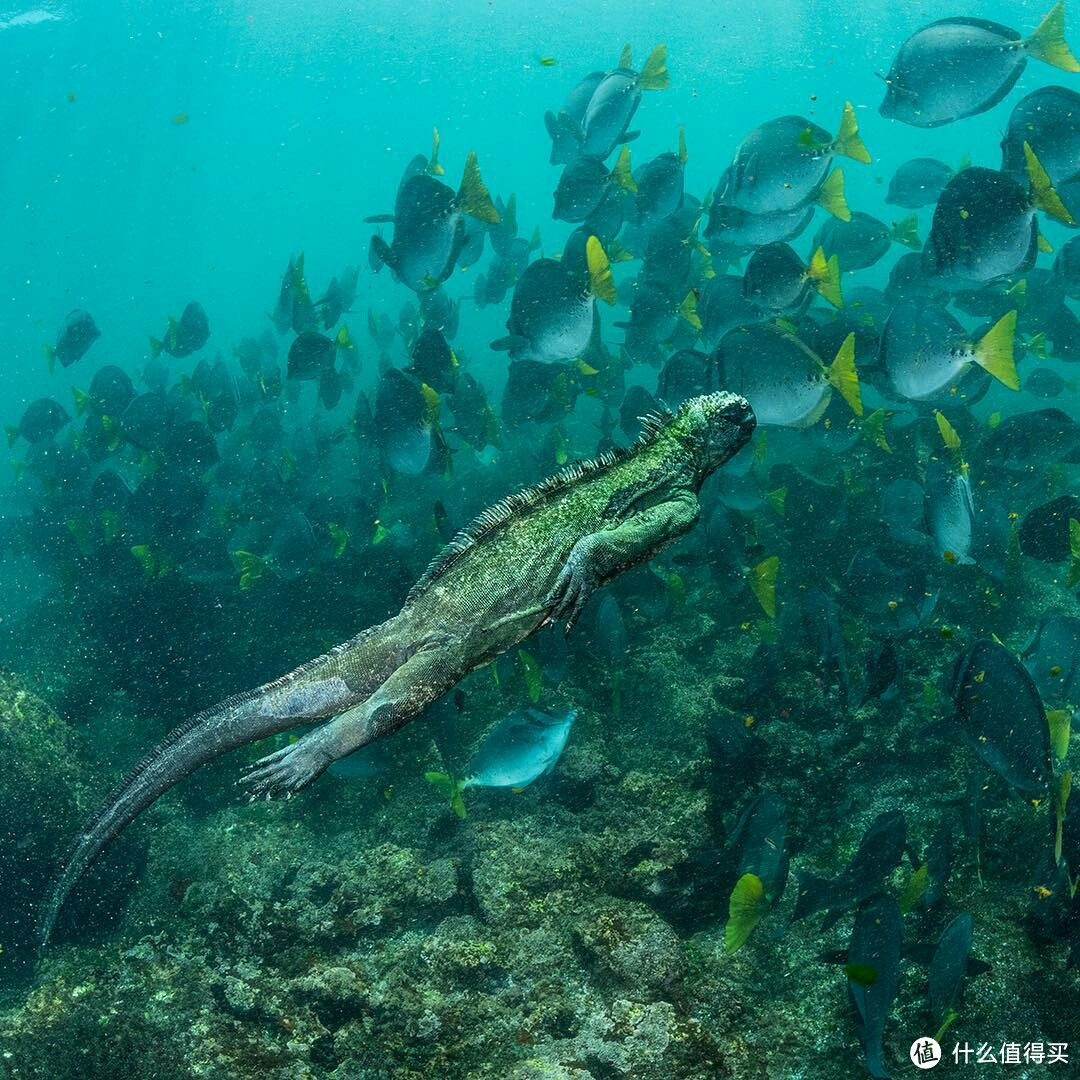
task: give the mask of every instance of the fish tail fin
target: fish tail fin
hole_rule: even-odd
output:
[[[164,343],[160,340],[153,337],[149,337],[151,356],[155,359],[160,356],[164,348]]]
[[[457,196],[458,205],[462,211],[486,223],[494,225],[500,223],[500,216],[491,199],[490,194],[481,176],[475,151],[470,152],[467,157],[462,181]]]
[[[73,386],[72,391],[76,415],[81,416],[85,411],[91,400],[90,395],[85,391]]]
[[[885,414],[884,409],[879,408],[866,417],[862,422],[861,431],[867,441],[888,453],[892,453],[892,449],[887,440],[885,429]]]
[[[616,301],[616,290],[610,267],[610,263],[601,243],[597,237],[591,236],[587,239],[586,252],[590,283],[590,292],[596,298],[609,305],[614,305]]]
[[[702,329],[702,323],[696,309],[697,296],[692,288],[686,296],[680,305],[678,311],[679,316],[695,329],[699,331]]]
[[[240,572],[239,587],[241,591],[248,591],[265,571],[267,563],[266,557],[254,553],[241,550],[231,552],[239,566]]]
[[[1073,588],[1080,580],[1080,521],[1070,517],[1069,522],[1069,535],[1070,563],[1067,581],[1067,588]]]
[[[456,779],[448,773],[439,771],[427,771],[424,778],[437,787],[440,792],[447,796],[451,808],[459,819],[464,819],[466,815],[466,808],[462,796],[462,792],[468,784],[466,779]]]
[[[45,344],[43,347],[43,352],[47,362],[48,371],[51,376],[54,373],[55,365],[55,348],[49,344]]]
[[[889,233],[890,240],[901,245],[917,251],[923,247],[917,231],[918,221],[914,214],[894,224]]]
[[[850,102],[845,102],[839,130],[833,144],[833,149],[836,154],[842,155],[864,164],[870,164],[872,160],[868,150],[860,137],[858,125],[853,107]]]
[[[1010,310],[975,344],[974,357],[976,363],[1009,389],[1019,390],[1020,384],[1014,358],[1014,344],[1017,315],[1017,310]]]
[[[780,563],[780,556],[773,555],[766,558],[748,571],[747,578],[750,589],[768,618],[774,619],[776,615],[776,584]]]
[[[369,263],[373,272],[378,273],[385,264],[392,270],[396,269],[392,249],[381,236],[375,235],[371,237],[369,253]]]
[[[631,153],[629,147],[624,145],[621,149],[611,174],[612,180],[621,188],[632,193],[637,193],[637,185],[632,174],[631,163]]]
[[[679,133],[679,142],[678,159],[681,165],[685,166],[688,160],[688,156],[685,138],[685,128],[680,124]]]
[[[820,295],[836,308],[842,308],[843,302],[840,279],[840,268],[838,258],[835,254],[826,258],[823,248],[819,246],[812,255],[807,274],[813,286]]]
[[[783,486],[766,493],[765,497],[765,501],[776,515],[780,517],[784,517],[786,512],[786,505],[787,487]]]
[[[1072,72],[1080,72],[1080,65],[1065,40],[1065,6],[1063,2],[1058,2],[1024,43],[1025,51],[1032,57],[1065,71]]]
[[[1027,278],[1022,278],[1007,290],[1005,295],[1009,296],[1017,305],[1018,309],[1026,306],[1027,294]]]
[[[851,212],[846,200],[844,192],[844,177],[842,169],[838,167],[833,169],[829,175],[819,188],[816,197],[816,202],[826,211],[841,221],[847,222],[851,221]]]
[[[934,417],[945,448],[957,454],[961,451],[961,439],[953,426],[940,410],[935,410]]]
[[[666,45],[661,43],[654,48],[647,60],[638,78],[637,83],[638,88],[642,90],[662,90],[669,87],[669,78],[666,63]]]
[[[335,337],[335,344],[338,349],[347,350],[352,350],[355,346],[347,324],[343,324],[338,331]]]
[[[1073,226],[1076,222],[1053,187],[1049,176],[1028,142],[1024,141],[1023,147],[1032,201],[1035,207],[1062,222]]]
[[[13,447],[20,434],[19,429],[11,425],[5,425],[5,431],[9,448]]]
[[[747,940],[767,909],[769,902],[761,878],[752,873],[745,873],[737,881],[729,899],[729,917],[724,929],[724,951],[729,954],[737,952]]]
[[[828,381],[841,395],[856,415],[861,417],[863,413],[860,386],[855,361],[855,336],[853,332],[847,335],[828,370]]]
[[[439,161],[440,136],[437,126],[433,128],[433,134],[432,153],[427,166],[426,172],[432,176],[441,176],[445,175],[445,171]]]

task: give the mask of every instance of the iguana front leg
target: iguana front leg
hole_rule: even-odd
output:
[[[576,542],[545,603],[550,609],[544,625],[565,617],[567,632],[574,626],[593,591],[620,573],[650,558],[693,528],[701,514],[696,494],[688,491],[675,498],[644,509],[614,527],[586,535]]]

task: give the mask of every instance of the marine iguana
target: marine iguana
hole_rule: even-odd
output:
[[[241,781],[253,795],[291,794],[310,784],[334,761],[402,728],[468,674],[546,625],[564,618],[569,632],[593,591],[624,571],[647,560],[692,529],[699,516],[698,493],[705,478],[747,443],[757,422],[746,400],[722,391],[689,399],[676,411],[642,418],[643,433],[632,446],[567,466],[538,485],[513,494],[483,512],[438,554],[408,594],[400,613],[270,683],[228,699],[179,726],[119,784],[77,836],[43,910],[39,939],[44,947],[69,892],[105,846],[165,792],[208,761],[238,747],[303,724],[326,721],[289,746],[262,758]]]

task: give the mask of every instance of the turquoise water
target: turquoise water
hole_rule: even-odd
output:
[[[1022,529],[1051,500],[1077,495],[1075,351],[1067,328],[1079,295],[1040,277],[1075,231],[1039,213],[1049,252],[984,289],[978,312],[954,295],[912,294],[925,307],[948,305],[970,343],[1015,309],[1019,393],[980,373],[923,402],[892,395],[881,384],[876,345],[901,292],[885,291],[902,246],[841,282],[879,290],[854,348],[865,413],[855,421],[837,392],[817,426],[771,425],[748,389],[761,426],[721,477],[703,481],[697,528],[590,599],[577,629],[510,641],[392,738],[375,740],[288,799],[246,801],[233,782],[304,732],[263,728],[157,801],[87,871],[42,951],[36,926],[64,852],[110,789],[185,718],[271,679],[396,614],[430,558],[483,508],[575,461],[634,444],[633,389],[658,408],[658,369],[675,349],[698,345],[687,327],[657,343],[656,363],[621,361],[643,239],[628,228],[610,249],[619,296],[581,366],[568,356],[553,413],[518,425],[508,420],[506,327],[512,297],[478,308],[475,279],[491,271],[493,248],[450,274],[442,292],[460,305],[454,380],[467,371],[483,389],[499,436],[469,440],[459,391],[411,388],[424,411],[402,427],[438,434],[426,467],[397,468],[364,409],[409,357],[408,329],[377,345],[368,319],[418,305],[416,293],[368,263],[373,216],[391,212],[404,169],[439,134],[443,180],[455,190],[472,151],[492,197],[516,196],[518,236],[540,235],[529,259],[559,255],[575,226],[550,216],[558,175],[543,120],[588,72],[611,69],[631,42],[635,69],[663,42],[671,85],[642,95],[630,148],[634,169],[686,141],[685,194],[709,200],[744,135],[774,117],[796,113],[834,134],[849,101],[872,162],[842,161],[847,203],[892,225],[911,214],[925,243],[935,206],[909,211],[883,201],[896,168],[914,156],[999,169],[1003,133],[1016,102],[1039,87],[1074,86],[1077,76],[1032,60],[1000,105],[928,131],[879,116],[885,74],[904,39],[936,18],[971,15],[1031,33],[1046,12],[1038,4],[584,3],[148,3],[67,3],[1,12],[0,413],[13,429],[35,399],[55,398],[73,420],[34,447],[16,431],[0,481],[0,777],[0,1076],[27,1077],[778,1077],[915,1076],[908,1046],[936,1032],[946,1058],[987,1041],[1029,1046],[1015,1076],[1068,1076],[1080,1051],[1078,991],[1080,819],[1067,791],[1080,546],[1067,535],[1080,501]],[[172,445],[90,435],[97,407],[75,410],[95,371],[115,363],[143,390],[152,344],[193,299],[206,309],[211,335],[191,356],[167,357],[171,418],[206,431],[212,410],[201,380],[219,358],[237,388],[237,417],[206,435],[220,461],[173,471]],[[331,351],[345,379],[340,405],[319,404],[315,383],[286,378],[279,396],[242,373],[236,347],[269,331],[282,377],[296,334],[271,322],[288,261],[300,254],[313,300],[349,265],[359,267],[355,299],[326,335],[348,328],[354,346]],[[51,370],[43,353],[74,308],[91,312],[101,335],[77,364]],[[840,315],[817,298],[782,324],[832,361]],[[961,511],[933,496],[935,474],[975,492],[969,559]],[[678,297],[705,290],[704,212],[682,239],[697,261]],[[104,514],[87,492],[112,467],[135,496]],[[993,437],[1013,416],[1061,410],[1004,453]],[[445,637],[439,616],[392,653],[401,664]],[[890,513],[896,482],[917,484],[915,511]],[[764,881],[742,945],[734,909]],[[828,216],[822,209],[792,245],[803,260]],[[1033,1059],[1033,1042],[1065,1046],[1073,1064]],[[315,684],[331,701],[308,720],[344,712],[335,682]],[[264,448],[254,430],[260,410],[283,422]],[[1029,380],[1036,369],[1060,377],[1050,397]],[[970,954],[949,942],[972,919]],[[851,569],[869,550],[879,559],[862,578]],[[561,543],[540,533],[527,552]]]

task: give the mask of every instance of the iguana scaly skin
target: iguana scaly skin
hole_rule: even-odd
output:
[[[404,726],[469,673],[553,621],[564,619],[569,630],[594,590],[624,571],[647,560],[692,529],[699,515],[697,496],[703,480],[747,443],[756,421],[746,400],[720,391],[688,400],[677,412],[643,418],[643,434],[633,446],[578,463],[486,510],[439,554],[409,594],[400,612],[285,676],[199,714],[169,735],[115,790],[79,834],[42,916],[41,939],[45,944],[68,893],[106,844],[164,792],[208,761],[232,749],[303,724],[326,721],[292,745],[262,759],[242,781],[253,795],[291,794],[312,782],[334,761]]]

